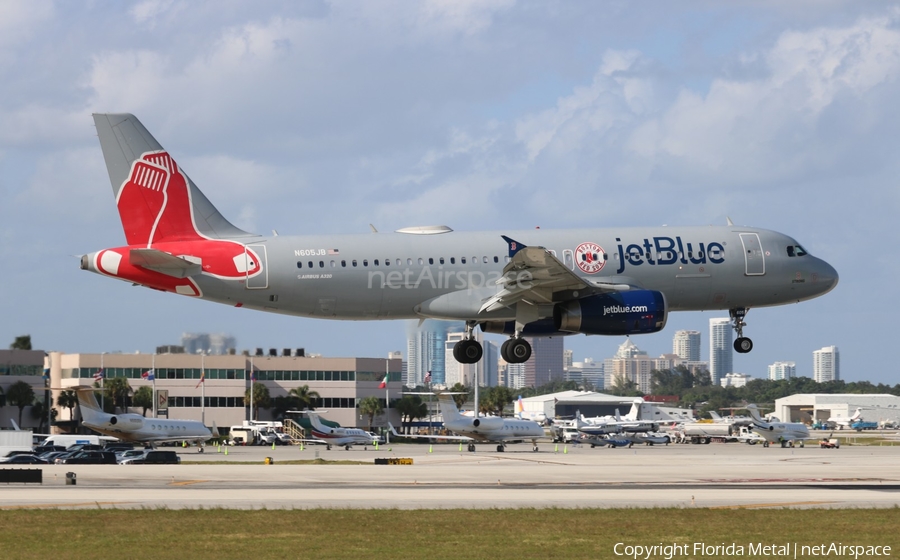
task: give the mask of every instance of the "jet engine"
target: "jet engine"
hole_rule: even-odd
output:
[[[667,306],[665,298],[661,292],[648,290],[627,291],[595,295],[558,304],[554,309],[554,325],[558,330],[574,333],[605,335],[625,335],[658,332],[664,328],[667,320]]]
[[[502,429],[504,422],[502,418],[498,417],[478,417],[472,419],[471,424],[473,431],[477,432],[484,431],[492,431]]]

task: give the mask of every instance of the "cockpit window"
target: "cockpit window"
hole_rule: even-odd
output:
[[[807,253],[799,244],[794,246],[787,246],[787,253],[788,257],[798,257],[807,255]]]

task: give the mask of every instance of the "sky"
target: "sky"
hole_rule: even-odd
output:
[[[182,332],[226,332],[236,337],[239,349],[299,347],[328,356],[383,356],[406,347],[405,322],[337,322],[271,315],[160,293],[79,270],[80,255],[125,243],[90,113],[133,112],[226,217],[245,230],[278,234],[365,233],[373,223],[381,232],[417,225],[445,224],[458,231],[547,228],[725,224],[727,220],[784,232],[839,270],[840,284],[826,296],[800,304],[750,310],[745,335],[754,339],[753,353],[734,356],[734,370],[760,378],[774,361],[796,361],[798,374],[812,376],[812,351],[835,344],[840,348],[842,378],[896,384],[900,380],[890,367],[897,292],[900,147],[900,3],[883,2],[620,1],[584,2],[430,0],[269,2],[144,0],[140,2],[7,0],[0,7],[0,256],[8,265],[0,281],[0,344],[30,333],[35,348],[68,352],[151,352],[158,345],[179,343]],[[723,312],[671,313],[665,331],[632,339],[652,356],[671,352],[673,333],[681,328],[702,331],[704,360],[708,357],[708,320]],[[567,337],[576,360],[611,357],[624,337]]]

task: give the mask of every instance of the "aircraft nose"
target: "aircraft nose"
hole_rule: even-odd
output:
[[[820,295],[828,292],[835,288],[839,281],[839,275],[833,266],[821,259],[817,259],[812,271],[812,276],[814,284],[818,287]]]

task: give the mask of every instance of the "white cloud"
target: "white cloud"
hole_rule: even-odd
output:
[[[40,31],[42,25],[55,14],[53,2],[49,0],[4,0],[0,5],[0,48],[6,48],[28,40]]]

